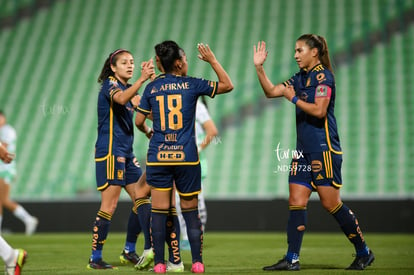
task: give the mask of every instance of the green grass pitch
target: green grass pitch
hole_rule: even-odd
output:
[[[5,239],[15,248],[25,248],[28,252],[28,260],[23,270],[23,274],[120,274],[151,274],[150,272],[140,271],[135,271],[132,265],[120,265],[119,256],[124,244],[125,234],[119,233],[110,233],[103,252],[104,260],[117,266],[118,270],[88,270],[86,267],[91,248],[91,233],[40,233],[29,237],[22,234],[5,234]],[[207,274],[267,274],[275,272],[266,272],[260,269],[265,265],[272,264],[283,256],[286,251],[286,238],[285,233],[237,232],[206,232],[204,240],[204,248],[203,255]],[[348,271],[344,270],[353,260],[353,247],[341,233],[306,233],[304,239],[301,254],[301,274],[361,274],[361,271]],[[414,234],[372,234],[365,234],[366,241],[377,257],[374,263],[362,273],[366,274],[414,274]],[[185,273],[190,274],[191,258],[189,251],[181,251],[185,266]],[[137,246],[138,253],[142,253],[143,241],[140,237]]]

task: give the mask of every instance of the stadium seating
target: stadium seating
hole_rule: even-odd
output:
[[[414,59],[410,46],[413,42],[414,28],[412,23],[393,33],[387,33],[387,23],[403,18],[403,13],[414,8],[413,1],[406,0],[334,1],[267,0],[153,1],[69,0],[57,1],[48,9],[40,9],[30,17],[21,19],[16,25],[0,30],[0,57],[2,84],[0,96],[0,108],[5,111],[18,133],[18,177],[12,196],[22,199],[66,199],[96,197],[93,155],[96,136],[96,102],[99,86],[96,80],[105,59],[112,50],[122,47],[132,51],[137,62],[154,56],[153,45],[166,39],[176,40],[186,51],[189,62],[189,74],[206,78],[216,78],[210,67],[197,59],[196,42],[205,42],[211,46],[224,67],[229,71],[235,85],[234,92],[208,101],[210,111],[220,130],[220,136],[207,151],[210,166],[208,179],[204,184],[207,198],[264,198],[287,197],[287,173],[277,170],[290,162],[277,159],[276,149],[291,150],[295,147],[295,128],[293,108],[288,102],[279,99],[265,100],[252,65],[252,47],[258,40],[265,40],[269,48],[269,57],[265,65],[272,81],[282,81],[298,70],[293,59],[294,40],[302,33],[319,33],[327,38],[331,55],[350,51],[362,41],[365,54],[346,57],[348,61],[335,67],[338,94],[336,112],[344,153],[343,176],[344,182],[343,195],[351,197],[414,197],[414,186],[410,181],[414,175],[408,164],[414,155],[413,137],[414,98],[409,89],[413,85]],[[137,156],[144,163],[147,140],[137,132],[135,147]],[[372,44],[366,38],[373,34],[384,35],[383,43]],[[8,8],[5,13],[12,13],[14,9]]]

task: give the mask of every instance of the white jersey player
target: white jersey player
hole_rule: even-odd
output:
[[[201,174],[202,186],[203,182],[207,176],[208,170],[207,161],[204,150],[213,140],[218,134],[218,131],[212,119],[211,118],[206,105],[203,101],[203,98],[199,98],[196,108],[196,118],[195,131],[198,150],[201,168]],[[186,229],[186,225],[180,209],[179,198],[178,193],[176,193],[176,206],[177,212],[179,216],[180,227],[182,239],[180,245],[182,250],[189,250],[190,248]],[[207,211],[204,196],[202,191],[198,196],[198,208],[200,217],[204,231],[207,220]]]
[[[16,175],[16,162],[12,161],[11,163],[0,162],[0,230],[3,217],[3,207],[10,211],[19,219],[24,223],[26,228],[25,233],[29,235],[33,234],[36,230],[38,224],[38,220],[27,212],[21,205],[11,200],[9,196],[10,190],[10,185],[13,181]],[[6,147],[9,154],[14,158],[16,151],[16,147],[17,137],[16,132],[13,127],[8,124],[7,123],[5,114],[0,110],[0,141],[2,146]]]

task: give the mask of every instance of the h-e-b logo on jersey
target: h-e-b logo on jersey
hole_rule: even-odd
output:
[[[182,161],[185,159],[185,155],[184,152],[180,151],[160,151],[157,153],[157,157],[158,161]]]

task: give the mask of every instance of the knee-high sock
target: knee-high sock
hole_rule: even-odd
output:
[[[174,264],[178,264],[181,262],[180,247],[180,227],[177,214],[176,209],[175,207],[171,207],[167,218],[166,227],[166,241],[168,245],[169,249],[169,261]]]
[[[6,266],[12,266],[13,264],[15,253],[14,249],[0,236],[0,256],[3,260],[5,262]]]
[[[286,255],[286,259],[290,262],[294,262],[299,260],[299,256],[302,242],[304,233],[306,228],[307,220],[307,212],[306,207],[300,206],[289,206],[289,216],[287,228],[287,232],[288,250]]]
[[[124,251],[128,253],[137,251],[136,250],[136,244],[138,236],[141,231],[141,226],[139,221],[138,216],[134,207],[131,211],[129,217],[127,227],[127,231],[126,240],[125,244]]]
[[[93,232],[92,237],[93,235],[92,246],[92,253],[91,257],[92,261],[96,261],[100,259],[102,259],[102,254],[103,246],[106,240],[108,234],[111,221],[112,217],[112,215],[103,211],[98,211],[96,218],[93,225]]]
[[[192,209],[182,209],[182,213],[186,223],[187,228],[187,232],[190,244],[192,257],[192,263],[198,262],[202,262],[203,235],[202,227],[200,218],[198,212],[198,208],[194,208]]]
[[[354,213],[344,204],[340,203],[333,209],[330,212],[334,217],[340,226],[342,230],[347,237],[354,246],[357,254],[357,256],[365,256],[369,254],[369,249],[366,244],[361,230],[359,226],[358,221]]]
[[[164,257],[165,250],[166,230],[166,223],[169,210],[156,209],[152,208],[151,213],[151,233],[152,245],[154,253],[154,265],[161,263],[165,264]]]
[[[135,207],[137,211],[138,217],[144,237],[145,242],[144,245],[144,249],[150,249],[151,247],[151,235],[150,230],[151,208],[151,203],[149,199],[150,198],[144,197],[146,198],[139,198],[135,200]]]

